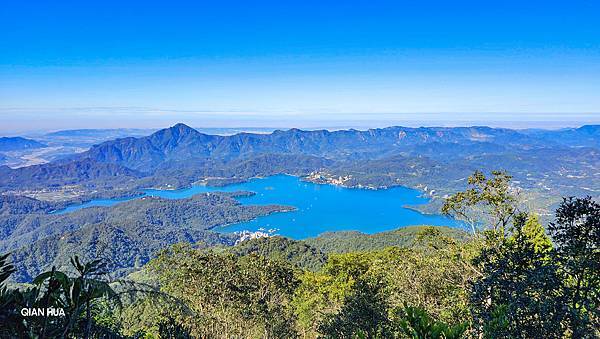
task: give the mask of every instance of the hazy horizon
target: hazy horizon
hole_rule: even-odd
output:
[[[278,129],[289,129],[296,128],[308,130],[324,129],[329,130],[345,130],[350,129],[365,130],[375,128],[382,128],[398,126],[415,128],[422,127],[462,127],[485,126],[495,128],[505,128],[518,130],[527,129],[537,129],[554,130],[568,128],[576,128],[586,125],[599,125],[600,121],[591,120],[587,121],[479,121],[475,120],[469,121],[412,121],[408,120],[355,122],[349,121],[331,121],[327,123],[320,121],[307,121],[303,123],[271,124],[237,124],[233,121],[229,124],[202,124],[191,122],[176,120],[159,125],[153,124],[108,124],[104,126],[96,124],[92,125],[84,124],[67,124],[55,127],[41,128],[6,129],[0,126],[0,136],[36,136],[60,131],[83,130],[137,130],[150,132],[162,129],[168,128],[178,123],[183,123],[195,129],[202,130],[207,133],[219,134],[217,130],[223,130],[222,133],[227,134],[234,132],[247,132],[266,133]]]
[[[192,3],[174,0],[168,4],[110,1],[74,5],[59,1],[49,3],[9,2],[0,13],[0,46],[0,132],[93,128],[160,128],[179,122],[202,127],[244,127],[311,128],[337,126],[366,128],[399,125],[451,126],[478,125],[518,128],[560,128],[600,122],[600,27],[597,23],[600,3],[582,0],[563,3],[508,1],[497,3],[431,1],[414,3],[383,1],[327,3],[309,1],[298,4],[275,2]]]
[[[44,111],[15,109],[5,110],[0,109],[0,135],[26,134],[78,129],[159,129],[168,127],[178,123],[183,123],[196,128],[210,128],[249,129],[253,128],[280,129],[293,128],[316,129],[364,129],[394,126],[417,127],[450,127],[483,126],[517,129],[554,129],[578,127],[591,124],[600,124],[600,113],[509,113],[487,112],[393,113],[339,113],[323,114],[292,112],[283,112],[278,114],[259,112],[226,112],[184,111],[138,108],[79,108],[59,111],[69,116],[69,120],[53,118],[57,111]]]

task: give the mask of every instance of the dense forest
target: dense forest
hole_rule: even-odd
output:
[[[143,265],[160,249],[179,242],[195,242],[202,241],[208,244],[234,244],[236,236],[210,230],[216,226],[248,220],[275,212],[290,211],[292,207],[276,205],[243,205],[234,198],[254,194],[250,192],[199,194],[186,199],[171,200],[153,197],[146,197],[125,202],[113,207],[94,207],[63,214],[46,213],[57,205],[23,197],[0,196],[0,224],[2,228],[0,235],[0,252],[10,252],[16,270],[11,279],[20,282],[30,282],[35,275],[54,266],[61,270],[69,266],[69,258],[76,252],[84,261],[102,257],[115,277],[120,277]]]
[[[233,246],[213,246],[205,243],[179,244],[163,249],[147,264],[123,279],[112,279],[106,263],[99,260],[84,263],[76,255],[71,259],[70,268],[52,269],[35,277],[30,285],[8,286],[6,282],[15,270],[6,254],[0,258],[0,336],[28,338],[216,338],[315,338],[596,338],[600,335],[600,204],[589,197],[563,199],[550,223],[543,225],[537,215],[529,211],[510,186],[511,177],[503,172],[494,172],[489,178],[478,171],[468,178],[467,188],[444,199],[443,212],[465,221],[471,227],[468,232],[436,227],[415,227],[374,235],[346,232],[303,241],[272,237],[245,241]],[[65,316],[28,316],[21,313],[22,308],[63,309]]]

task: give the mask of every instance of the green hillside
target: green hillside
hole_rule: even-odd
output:
[[[325,253],[343,253],[359,251],[367,251],[380,250],[390,246],[405,247],[414,247],[418,245],[423,245],[423,237],[429,233],[435,233],[436,236],[447,237],[459,241],[463,241],[468,238],[468,234],[460,229],[445,227],[421,226],[410,226],[391,231],[372,234],[366,234],[358,232],[328,232],[314,238],[304,239],[305,243]]]
[[[222,193],[201,194],[185,199],[173,200],[149,197],[128,201],[112,207],[94,207],[64,214],[45,214],[48,205],[33,203],[31,199],[10,200],[3,210],[17,212],[0,215],[0,222],[5,221],[7,225],[5,234],[0,240],[0,248],[11,252],[11,257],[17,269],[13,277],[16,281],[27,282],[40,272],[55,266],[61,270],[69,266],[69,258],[74,252],[86,260],[103,258],[115,277],[120,277],[146,263],[159,250],[167,246],[181,242],[193,243],[201,241],[211,244],[234,244],[236,235],[218,233],[210,230],[216,226],[243,221],[278,211],[289,211],[291,207],[276,205],[265,205],[261,206],[241,205],[234,197],[241,195],[253,194],[248,192]],[[21,213],[26,206],[30,213]]]

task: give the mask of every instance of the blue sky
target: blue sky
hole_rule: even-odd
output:
[[[161,127],[181,120],[196,126],[362,126],[369,127],[396,123],[432,125],[483,123],[502,125],[538,126],[549,124],[556,126],[600,122],[600,7],[599,1],[262,1],[168,2],[104,1],[93,4],[73,1],[14,1],[4,4],[0,14],[0,129],[11,130],[98,127]]]

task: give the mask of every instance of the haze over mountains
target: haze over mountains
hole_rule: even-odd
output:
[[[13,151],[46,147],[47,145],[31,139],[27,139],[22,137],[0,137],[0,152]]]
[[[24,280],[52,264],[64,264],[70,252],[77,251],[93,257],[101,252],[123,263],[114,267],[123,273],[148,260],[158,249],[178,241],[205,241],[211,243],[231,243],[232,239],[210,230],[217,225],[244,220],[288,208],[281,206],[261,207],[240,205],[229,196],[209,198],[205,196],[179,201],[139,199],[110,208],[90,208],[63,215],[51,213],[69,204],[97,198],[110,198],[138,195],[144,187],[175,188],[200,183],[220,185],[283,173],[300,176],[309,181],[354,187],[381,188],[400,185],[418,189],[431,200],[428,204],[413,207],[423,212],[438,213],[443,197],[463,188],[467,177],[475,170],[505,170],[514,176],[513,186],[523,191],[523,198],[544,220],[562,197],[571,195],[600,197],[600,126],[591,125],[561,130],[516,130],[482,127],[426,127],[418,128],[394,127],[367,130],[309,131],[294,129],[269,133],[240,133],[227,136],[204,134],[182,123],[145,136],[120,138],[102,142],[83,152],[65,155],[48,163],[17,168],[0,167],[0,248],[14,251],[20,279]]]
[[[532,201],[541,202],[540,197],[559,192],[570,194],[598,194],[600,183],[599,173],[600,155],[600,126],[592,125],[560,130],[517,130],[483,127],[423,127],[419,128],[393,127],[367,130],[307,131],[297,129],[277,130],[268,134],[242,133],[227,136],[204,134],[184,124],[178,124],[147,136],[121,138],[100,143],[81,153],[63,157],[47,164],[12,169],[0,166],[0,190],[11,191],[33,190],[29,195],[39,197],[38,191],[42,189],[60,190],[67,186],[76,187],[80,200],[93,196],[109,196],[134,194],[140,187],[183,187],[202,180],[221,183],[244,180],[252,177],[286,173],[302,176],[316,173],[325,181],[344,176],[343,184],[352,187],[384,187],[403,185],[422,190],[435,200],[453,192],[469,174],[476,170],[506,170],[516,178],[515,182],[536,196]],[[539,208],[546,209],[557,201],[545,201]]]
[[[598,156],[600,141],[600,125],[589,125],[578,128],[552,131],[536,130],[519,131],[486,127],[422,128],[391,127],[382,129],[329,131],[325,130],[307,131],[293,129],[265,134],[241,133],[229,136],[203,134],[183,124],[179,124],[143,137],[127,137],[109,141],[93,146],[87,151],[47,164],[16,169],[1,167],[2,178],[0,184],[3,188],[21,185],[25,187],[35,186],[36,182],[54,185],[91,181],[101,178],[120,177],[134,178],[182,168],[199,170],[203,168],[210,172],[227,172],[227,168],[268,156],[268,166],[277,167],[283,172],[297,168],[298,160],[311,162],[317,167],[323,164],[327,167],[367,161],[407,162],[414,161],[424,164],[430,162],[453,162],[456,167],[471,162],[484,164],[494,160],[496,165],[509,170],[517,165],[516,161],[531,162],[539,154],[546,154],[546,166],[549,159],[559,157],[567,163],[576,159],[593,165]],[[244,178],[243,173],[229,175]],[[535,171],[538,166],[533,166],[530,171]]]
[[[178,124],[170,128],[159,131],[147,137],[137,138],[125,138],[107,142],[94,146],[80,156],[101,162],[119,164],[131,168],[149,172],[166,162],[205,158],[229,160],[237,158],[246,158],[260,154],[301,154],[340,159],[361,158],[379,158],[395,154],[417,154],[421,151],[432,154],[430,150],[433,146],[439,154],[447,151],[463,153],[470,151],[474,154],[492,153],[510,149],[526,150],[534,148],[569,146],[586,147],[598,145],[599,126],[584,126],[577,129],[537,132],[533,131],[523,133],[507,129],[496,129],[487,127],[455,128],[416,128],[394,127],[364,131],[348,130],[330,132],[326,130],[306,131],[295,129],[264,134],[241,133],[230,136],[207,135],[199,132],[183,124]]]

